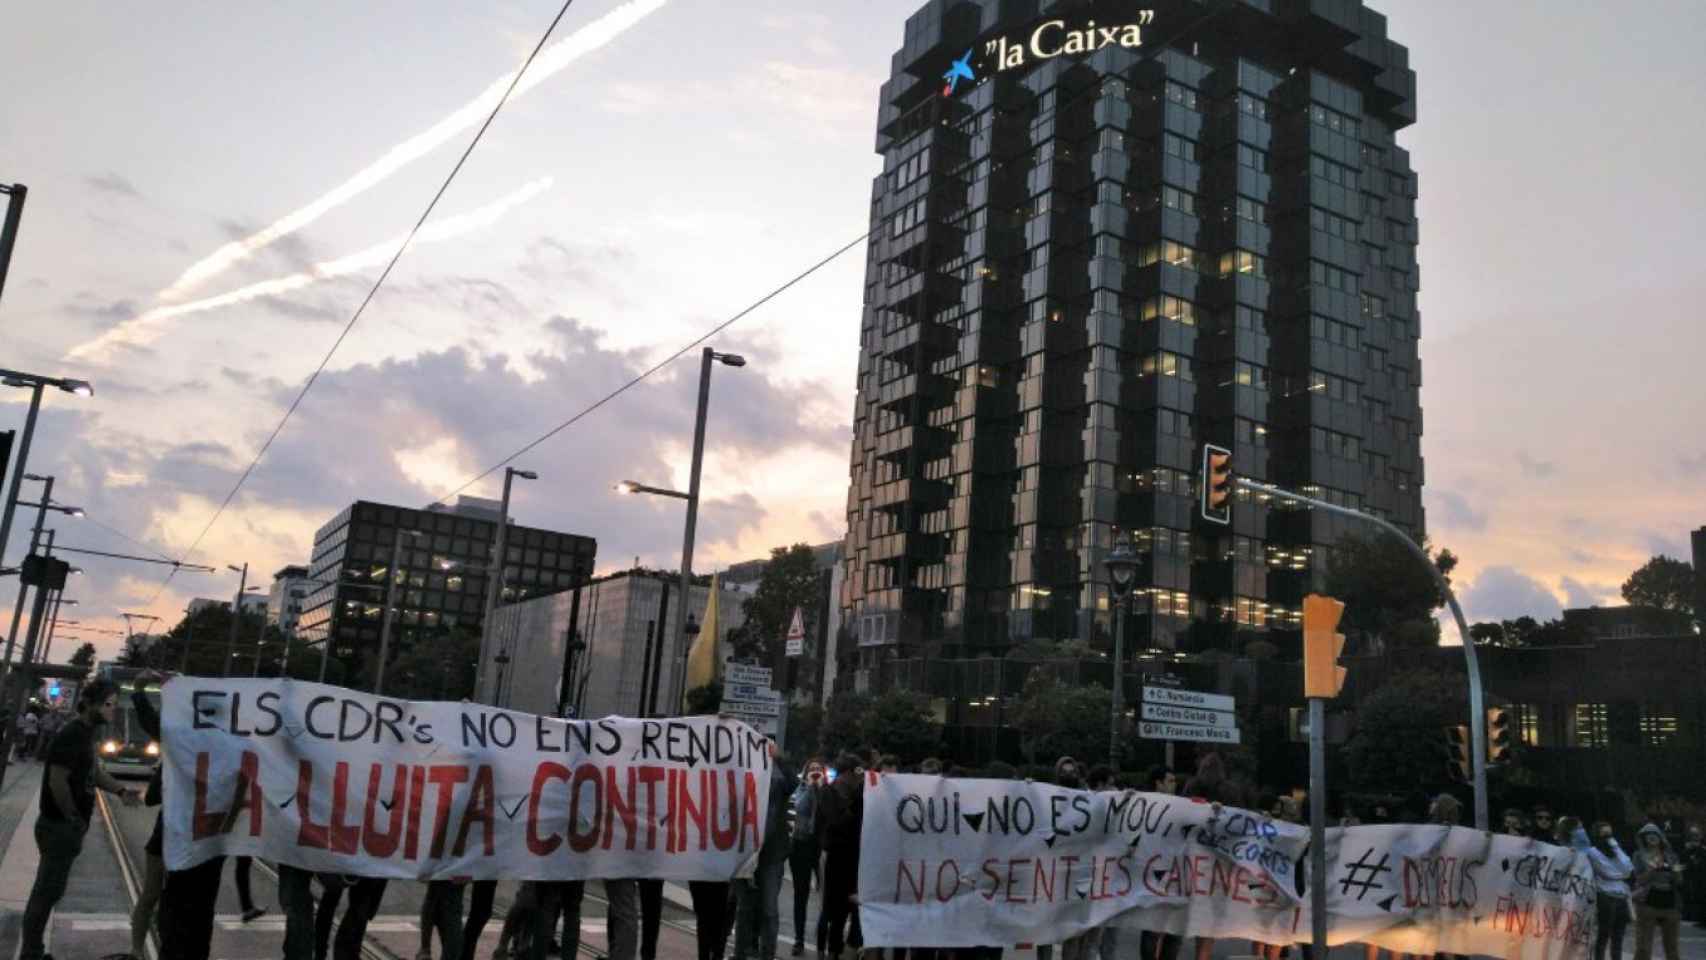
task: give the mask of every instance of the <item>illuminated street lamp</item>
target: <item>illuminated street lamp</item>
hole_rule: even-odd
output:
[[[1115,592],[1115,612],[1116,620],[1111,709],[1109,760],[1111,768],[1117,773],[1119,769],[1119,751],[1123,712],[1123,671],[1125,630],[1130,592],[1135,579],[1139,563],[1139,556],[1129,539],[1122,537],[1110,550],[1104,562]]]

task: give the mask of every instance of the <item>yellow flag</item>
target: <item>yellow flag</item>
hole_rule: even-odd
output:
[[[709,597],[700,628],[688,655],[682,708],[687,710],[686,692],[709,685],[719,679],[721,664],[719,644],[718,605],[719,586],[715,573],[711,581]]]

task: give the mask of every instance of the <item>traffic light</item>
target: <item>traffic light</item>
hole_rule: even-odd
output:
[[[1342,688],[1346,672],[1337,662],[1343,650],[1345,638],[1337,629],[1344,610],[1344,604],[1332,598],[1311,593],[1303,599],[1304,692],[1307,698],[1334,699]]]
[[[1496,706],[1486,708],[1486,738],[1487,764],[1494,765],[1508,763],[1512,758],[1513,746],[1510,711],[1508,707]]]
[[[1445,729],[1446,751],[1449,774],[1454,781],[1468,782],[1472,775],[1472,746],[1471,735],[1468,725],[1449,726]]]
[[[1231,450],[1209,444],[1203,446],[1200,484],[1201,494],[1201,513],[1206,520],[1224,525],[1231,523],[1231,505],[1234,486],[1231,464]]]

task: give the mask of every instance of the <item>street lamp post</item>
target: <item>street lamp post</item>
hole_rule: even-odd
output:
[[[38,513],[32,533],[28,555],[34,555],[41,546],[45,515],[50,510],[78,518],[85,514],[81,508],[52,503],[51,495],[54,483],[54,477],[26,474],[22,479],[44,483],[44,488],[41,501],[33,503],[19,503],[15,501],[7,506],[21,505],[37,507]],[[20,568],[20,582],[13,616],[8,632],[5,652],[4,663],[0,663],[0,679],[11,661],[28,589],[22,582],[22,572]]]
[[[506,466],[502,491],[500,515],[488,568],[486,597],[483,607],[481,649],[476,678],[475,690],[481,692],[486,659],[493,654],[490,641],[493,635],[493,616],[501,594],[507,547],[507,531],[513,479],[519,477],[529,480],[538,480],[538,473]],[[494,688],[492,695],[493,704],[497,705],[501,692]],[[508,643],[502,653],[507,663]],[[499,681],[501,686],[503,672],[500,668]]]
[[[0,294],[3,291],[28,190],[24,184],[15,183],[8,185],[0,185],[0,194],[8,194],[10,198],[3,224],[0,228]]]
[[[737,368],[744,367],[748,361],[741,355],[716,352],[712,347],[703,348],[688,490],[684,493],[653,488],[630,482],[617,485],[618,492],[625,493],[643,492],[680,498],[687,502],[679,583],[682,619],[678,639],[677,674],[674,685],[673,700],[678,709],[685,692],[685,668],[691,642],[687,629],[693,555],[712,368],[714,362]]]
[[[402,541],[405,536],[418,538],[425,535],[419,531],[399,529],[396,532],[390,566],[387,571],[388,581],[382,624],[379,655],[373,691],[376,695],[383,695],[384,679],[388,657],[391,632],[395,617],[396,587],[398,579]]]
[[[240,567],[228,564],[228,570],[240,573],[240,581],[233,603],[231,627],[228,636],[227,652],[222,676],[231,676],[232,665],[236,654],[236,646],[240,621],[243,596],[246,591],[247,561]]]
[[[7,386],[31,388],[32,397],[16,454],[17,461],[10,488],[0,514],[0,560],[2,560],[11,529],[21,485],[26,476],[27,461],[44,389],[49,385],[80,396],[88,397],[93,395],[93,386],[86,381],[48,377],[16,371],[0,369],[0,382]]]
[[[1115,774],[1119,772],[1120,737],[1123,718],[1123,675],[1125,632],[1130,591],[1136,576],[1138,561],[1137,552],[1128,539],[1122,538],[1110,551],[1104,563],[1116,594],[1114,609],[1116,620],[1110,724],[1109,763]]]

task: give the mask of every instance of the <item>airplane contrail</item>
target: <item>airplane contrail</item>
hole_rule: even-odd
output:
[[[308,270],[251,284],[226,293],[189,302],[154,308],[71,350],[68,358],[85,360],[104,354],[119,345],[145,345],[156,340],[165,333],[172,319],[266,297],[282,295],[322,281],[353,274],[385,264],[405,240],[406,234],[399,235],[345,257],[313,264]],[[445,241],[491,225],[508,212],[549,189],[553,184],[553,178],[544,176],[497,200],[473,210],[436,221],[422,228],[415,238],[416,243]]]
[[[228,243],[186,269],[180,277],[157,295],[163,303],[181,300],[196,287],[272,243],[299,230],[386,179],[405,166],[433,150],[458,133],[478,125],[490,113],[516,75],[513,70],[492,83],[482,94],[423,132],[396,145],[378,159],[329,192],[240,241]],[[669,0],[631,0],[541,51],[510,97],[516,99],[587,54],[602,47],[666,4]]]

